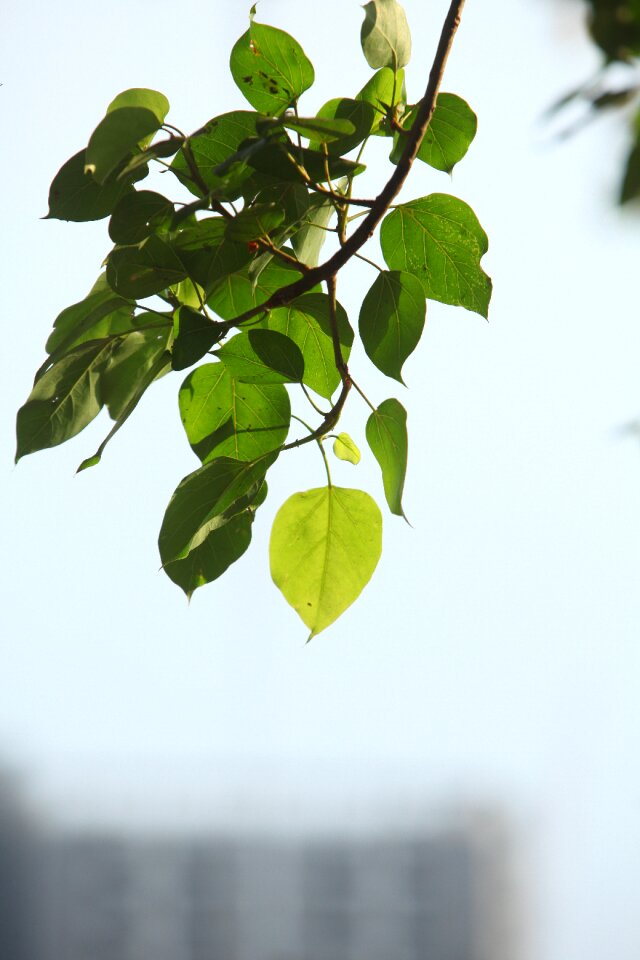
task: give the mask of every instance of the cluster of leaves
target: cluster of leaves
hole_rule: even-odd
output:
[[[75,437],[105,406],[114,424],[96,453],[81,463],[79,470],[98,464],[106,446],[159,376],[193,367],[179,387],[179,409],[186,436],[201,464],[179,483],[167,507],[158,540],[163,569],[187,594],[221,576],[249,547],[255,513],[267,496],[267,471],[282,454],[311,441],[320,447],[328,483],[290,497],[276,514],[270,539],[271,577],[314,636],[329,625],[352,603],[372,576],[381,552],[382,513],[368,493],[332,485],[324,443],[332,437],[334,456],[357,464],[361,455],[351,436],[333,433],[352,386],[371,407],[365,438],[381,470],[384,493],[390,512],[400,517],[407,460],[406,411],[395,397],[372,405],[355,383],[347,363],[355,332],[336,295],[336,275],[367,237],[368,224],[382,221],[380,240],[386,268],[380,268],[359,310],[358,329],[367,357],[385,375],[402,383],[402,365],[418,344],[424,325],[427,298],[486,314],[492,285],[480,265],[488,241],[471,208],[455,197],[437,193],[390,208],[393,192],[370,201],[352,196],[369,137],[389,137],[392,162],[404,177],[415,156],[437,170],[449,172],[464,155],[476,132],[476,117],[462,98],[432,89],[427,132],[416,140],[410,131],[421,122],[421,104],[408,103],[404,79],[411,43],[404,10],[393,0],[367,2],[360,41],[373,76],[356,96],[332,99],[310,118],[299,112],[299,99],[314,81],[314,69],[301,46],[286,32],[257,22],[252,9],[249,27],[231,50],[230,72],[251,108],[217,115],[189,137],[165,121],[170,104],[160,92],[132,89],[117,96],[83,148],[64,165],[51,183],[48,217],[77,222],[109,218],[110,249],[104,271],[86,297],[57,316],[33,389],[17,416],[17,458]],[[154,165],[171,173],[192,196],[180,202],[139,186]],[[292,397],[307,405],[320,424],[312,426],[292,411]],[[335,255],[319,265],[324,239],[332,232],[339,242]],[[348,232],[356,216],[366,216],[363,238]],[[453,3],[450,20],[456,27],[460,4]],[[292,419],[300,435],[289,438]]]

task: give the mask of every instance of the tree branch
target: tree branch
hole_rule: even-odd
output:
[[[447,61],[460,20],[465,0],[452,0],[444,22],[425,93],[419,104],[414,123],[406,137],[405,147],[397,166],[365,218],[335,254],[322,264],[306,273],[302,278],[274,292],[265,302],[241,314],[227,323],[229,328],[240,325],[260,312],[288,304],[320,283],[335,275],[346,263],[370,238],[404,184],[419,150],[435,109],[438,94]]]

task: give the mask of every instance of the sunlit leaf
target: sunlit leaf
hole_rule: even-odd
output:
[[[230,60],[230,68],[234,81],[250,104],[260,113],[277,116],[281,114],[297,100],[301,94],[314,83],[314,69],[299,43],[285,31],[251,21],[250,27],[239,39],[233,47]]]
[[[291,242],[299,261],[311,267],[317,266],[320,254],[327,235],[327,228],[335,211],[333,205],[329,200],[319,203],[315,203],[308,209],[303,224],[292,238]]]
[[[405,66],[409,62],[411,54],[411,36],[405,12],[401,5],[394,0],[372,0],[364,5],[365,17],[361,31],[361,40],[362,48],[368,63],[374,69],[388,67],[395,71]]]
[[[436,107],[418,153],[418,158],[436,169],[446,172],[451,172],[456,164],[464,157],[477,132],[477,117],[465,100],[453,94],[439,93]],[[404,149],[405,137],[400,134],[396,134],[391,160],[397,163]],[[409,109],[402,119],[403,129],[410,130],[413,125],[418,106]]]
[[[452,196],[441,194],[432,195],[400,205],[386,216],[382,224],[380,238],[384,258],[390,269],[407,271],[417,276],[422,284],[426,297],[454,305],[459,305],[486,317],[491,293],[491,281],[481,268],[480,261],[488,248],[487,237],[472,209],[466,203]]]
[[[426,311],[425,295],[420,281],[410,273],[399,271],[383,271],[378,276],[362,302],[359,318],[359,332],[367,354],[374,364],[387,375],[403,383],[401,372],[404,362],[417,346],[424,327]]]
[[[361,456],[360,451],[355,443],[348,433],[341,432],[334,441],[333,448],[334,455],[339,459],[356,465],[360,462]]]
[[[397,516],[405,516],[402,506],[402,496],[407,466],[408,446],[406,423],[406,412],[401,404],[395,399],[388,399],[382,403],[367,421],[366,432],[367,442],[381,468],[385,495],[390,511]]]
[[[250,461],[280,447],[285,441],[290,426],[290,401],[285,387],[280,384],[245,383],[235,379],[222,362],[199,366],[186,379],[179,392],[180,413],[187,437],[194,450],[203,462],[222,457],[232,457],[237,460]]]
[[[293,267],[279,261],[271,260],[255,281],[246,269],[230,274],[215,284],[207,299],[207,303],[223,320],[230,320],[265,301],[277,290],[294,282],[300,278],[300,273]]]
[[[370,79],[356,96],[356,100],[370,103],[375,110],[370,132],[375,135],[390,135],[392,131],[388,127],[385,117],[389,109],[405,103],[406,99],[404,80],[404,70],[400,70],[396,73],[390,67],[381,67]]]
[[[134,397],[139,397],[141,384],[148,385],[148,375],[150,370],[155,370],[154,379],[159,374],[158,359],[164,356],[163,369],[168,369],[170,364],[170,356],[166,354],[167,344],[171,328],[168,326],[162,329],[153,328],[133,332],[120,339],[114,348],[101,380],[102,398],[113,420],[119,420]]]
[[[309,639],[328,627],[355,601],[371,578],[381,554],[382,519],[376,503],[365,492],[331,486],[296,494],[289,498],[277,513],[272,530],[270,544],[271,574],[274,582],[311,632]]]

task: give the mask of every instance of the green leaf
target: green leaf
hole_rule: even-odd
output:
[[[362,302],[359,318],[359,331],[366,353],[379,370],[402,383],[401,369],[405,361],[418,344],[424,328],[426,309],[425,296],[420,281],[412,274],[400,271],[383,271],[378,276]]]
[[[205,297],[219,280],[229,274],[239,270],[251,259],[252,255],[245,243],[238,243],[226,237],[226,220],[221,217],[208,217],[184,228],[172,238],[171,245],[174,252],[182,263],[190,279],[204,289]]]
[[[154,379],[159,375],[158,363],[160,357],[165,357],[161,369],[165,371],[169,368],[171,358],[166,351],[171,328],[168,324],[164,329],[153,328],[128,334],[117,342],[101,380],[102,398],[113,420],[120,420],[134,397],[140,398],[141,394],[140,390],[141,384],[149,385],[148,377],[150,370],[155,370]]]
[[[237,334],[216,352],[217,357],[224,363],[232,377],[245,383],[274,383],[301,382],[304,374],[304,359],[298,346],[288,337],[275,331],[266,329],[254,329]]]
[[[330,319],[329,298],[326,294],[310,293],[297,299],[287,306],[273,309],[262,323],[264,327],[284,334],[296,343],[304,357],[304,383],[325,399],[329,399],[340,383],[340,372],[336,369]],[[348,359],[354,335],[345,311],[338,302],[336,306],[336,316],[340,342],[344,359]]]
[[[279,261],[272,260],[254,281],[246,269],[230,274],[215,284],[207,300],[207,304],[223,319],[229,321],[267,300],[275,291],[296,281],[300,276],[298,270]]]
[[[640,144],[636,143],[631,150],[627,159],[619,200],[620,204],[624,204],[636,198],[640,195]]]
[[[117,369],[114,377],[113,368],[108,367],[103,379],[110,414],[116,421],[94,455],[82,461],[76,472],[81,472],[100,463],[104,451],[107,445],[133,412],[144,394],[153,381],[169,370],[170,356],[164,349],[158,350],[155,343],[149,343],[145,356],[143,350],[134,348],[129,344],[130,352],[126,358],[118,357],[114,358]],[[136,362],[132,370],[127,371],[129,377],[123,377],[123,372],[133,355]]]
[[[112,334],[125,332],[132,327],[134,305],[131,301],[118,296],[103,282],[81,301],[66,308],[58,316],[54,322],[53,329],[46,343],[46,350],[50,354],[49,363],[69,349],[89,340],[101,339]]]
[[[215,526],[204,535],[196,547],[195,545],[184,558],[163,563],[164,572],[181,588],[189,599],[197,588],[215,580],[224,574],[228,568],[244,554],[250,545],[254,515],[253,510],[246,510],[219,526]]]
[[[353,126],[351,130],[327,143],[327,149],[330,155],[340,156],[350,151],[360,144],[370,133],[376,117],[375,112],[371,104],[363,100],[357,100],[345,98],[337,98],[329,101],[322,106],[318,112],[318,119],[325,119],[325,122],[348,122]]]
[[[172,171],[190,191],[199,197],[203,195],[201,188],[193,179],[193,174],[188,159],[189,150],[200,177],[209,191],[220,194],[223,199],[234,200],[240,195],[242,183],[254,173],[243,160],[229,164],[229,160],[248,138],[257,136],[256,123],[260,116],[253,111],[233,111],[214,118],[188,139],[186,145],[178,152],[171,166]],[[225,164],[226,170],[218,171]]]
[[[139,147],[145,147],[154,133],[161,127],[170,105],[164,95],[156,91],[144,89],[132,89],[123,92],[115,98],[109,106],[105,117],[91,135],[85,156],[85,172],[92,174],[97,183],[102,184],[105,180],[118,166],[124,160]]]
[[[187,556],[192,546],[197,547],[211,530],[224,525],[234,514],[233,505],[242,500],[242,510],[259,496],[261,484],[268,469],[276,459],[277,454],[272,453],[252,462],[242,462],[227,458],[218,458],[206,464],[184,478],[177,487],[166,510],[159,536],[159,548],[163,564]]]
[[[55,219],[79,222],[98,220],[110,215],[121,198],[132,189],[130,183],[123,180],[108,182],[101,185],[89,174],[85,174],[85,164],[86,150],[83,149],[68,160],[57,173],[52,182],[49,193],[49,210],[45,219]]]
[[[228,220],[226,224],[225,235],[229,240],[246,243],[258,238],[267,236],[285,220],[285,211],[275,204],[268,203],[266,204],[258,204],[244,209],[232,219]]]
[[[176,313],[177,334],[173,343],[171,365],[174,370],[182,370],[191,366],[208,353],[224,334],[226,329],[223,325],[212,321],[201,313],[186,306],[182,306]]]
[[[174,212],[174,204],[162,195],[152,191],[140,191],[126,194],[118,203],[111,217],[109,225],[109,237],[117,244],[130,245],[139,243],[162,227],[168,228],[172,216]]]
[[[16,463],[24,455],[58,445],[76,435],[96,417],[103,405],[100,378],[113,353],[114,340],[100,340],[83,344],[64,357],[42,375],[34,386],[26,402],[20,409],[17,416],[17,442]]]
[[[452,196],[441,194],[433,194],[427,197],[400,205],[385,217],[381,227],[380,241],[385,260],[390,269],[407,271],[418,277],[428,298],[464,307],[487,318],[492,282],[481,268],[480,261],[488,248],[488,240],[472,209],[464,202]]]
[[[331,201],[322,201],[311,206],[305,216],[303,224],[292,238],[291,242],[299,261],[311,267],[318,266],[319,257],[327,235],[327,227],[335,211]]]
[[[282,119],[283,126],[300,134],[308,140],[320,143],[331,143],[353,135],[356,127],[349,117],[340,117],[318,114],[317,118],[308,118]]]
[[[375,135],[382,135],[387,136],[391,134],[386,118],[388,110],[404,103],[406,99],[403,69],[396,73],[388,67],[381,67],[370,79],[356,96],[356,101],[363,101],[371,104],[374,109],[374,117],[370,132]]]
[[[299,148],[290,143],[276,142],[264,142],[262,146],[252,153],[248,161],[252,167],[261,173],[283,180],[304,182],[304,178],[298,167],[302,167],[310,179],[316,183],[323,183],[329,180],[334,181],[343,177],[351,177],[361,174],[367,167],[363,164],[330,154],[326,159],[318,150],[308,148]]]
[[[284,443],[289,429],[291,413],[288,393],[282,384],[251,384],[234,379],[224,364],[219,362],[200,366],[189,375],[180,389],[179,400],[181,418],[190,444],[201,460],[206,461],[221,457],[231,457],[240,461],[252,461],[279,447]]]
[[[296,101],[314,82],[314,69],[298,42],[284,31],[252,21],[248,30],[241,36],[232,49],[230,67],[234,81],[250,104],[260,113],[276,116],[280,115]]]
[[[141,299],[151,296],[182,280],[186,277],[185,267],[169,243],[158,236],[153,234],[137,246],[116,247],[110,254],[107,261],[107,280],[112,289],[123,296]]]
[[[366,436],[368,444],[381,468],[385,495],[390,510],[393,514],[406,518],[402,506],[402,496],[406,472],[408,451],[408,443],[406,425],[406,411],[396,399],[388,399],[382,403],[368,419],[366,427]]]
[[[334,441],[333,448],[334,455],[339,459],[356,465],[360,462],[361,456],[360,451],[355,443],[348,433],[341,432]]]
[[[309,640],[334,622],[357,598],[372,576],[381,553],[382,517],[375,503],[365,492],[331,486],[296,494],[289,498],[277,513],[272,529],[270,545],[271,574],[274,582],[311,632]]]
[[[426,132],[417,157],[436,169],[450,173],[454,167],[465,155],[477,132],[477,117],[467,103],[461,98],[453,94],[439,93],[435,111]],[[392,162],[397,163],[404,149],[405,137],[400,134],[396,134],[391,158]],[[401,120],[404,130],[410,130],[413,125],[418,106],[409,108]]]
[[[361,30],[361,45],[368,64],[374,69],[388,67],[397,72],[409,62],[411,54],[411,36],[404,9],[396,0],[371,0],[364,5],[365,17]]]

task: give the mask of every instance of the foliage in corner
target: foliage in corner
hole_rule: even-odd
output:
[[[317,444],[327,483],[292,495],[276,514],[271,537],[271,578],[314,637],[355,601],[374,573],[382,548],[382,512],[367,492],[333,485],[326,445],[331,438],[334,457],[357,466],[362,456],[356,439],[334,431],[352,390],[371,408],[364,440],[379,467],[384,498],[392,515],[404,517],[402,498],[408,455],[407,414],[397,397],[369,401],[348,366],[355,328],[337,297],[338,275],[379,227],[384,266],[377,267],[356,323],[366,356],[386,377],[403,384],[402,367],[421,339],[429,298],[487,316],[492,284],[480,265],[488,240],[473,211],[460,199],[441,193],[393,204],[416,158],[436,171],[449,172],[464,156],[476,132],[476,117],[464,99],[438,91],[464,1],[451,2],[423,98],[410,103],[403,73],[412,49],[405,11],[395,0],[371,0],[365,5],[360,44],[373,75],[360,92],[328,101],[314,117],[305,115],[301,98],[314,82],[314,68],[299,43],[282,30],[257,22],[252,8],[248,29],[232,48],[229,70],[249,106],[216,115],[190,136],[165,121],[170,104],[157,90],[129,89],[115,98],[87,142],[57,173],[50,188],[48,218],[81,222],[107,218],[112,248],[90,293],[57,316],[31,393],[17,416],[17,459],[73,438],[106,407],[113,424],[97,451],[82,462],[80,470],[97,465],[107,445],[158,378],[179,372],[179,411],[186,438],[200,464],[179,483],[169,502],[160,530],[159,547],[163,570],[187,595],[218,578],[249,549],[256,513],[267,497],[267,474],[276,461],[308,443]],[[372,136],[389,138],[390,177],[373,200],[355,195],[366,146]],[[182,200],[139,186],[153,168],[171,172]],[[334,237],[333,252],[321,260],[325,238]]]

